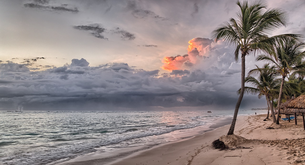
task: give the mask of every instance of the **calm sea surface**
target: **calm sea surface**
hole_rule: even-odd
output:
[[[203,131],[208,130],[211,125],[232,116],[232,111],[212,111],[212,113],[207,113],[207,111],[136,111],[122,112],[44,112],[31,111],[15,112],[2,111],[0,114],[0,161],[4,164],[21,165],[54,164],[74,158],[81,155],[98,152],[101,155],[114,156],[108,153],[114,153],[119,150],[128,149],[139,150],[145,147],[161,144],[178,140],[195,135],[197,133],[191,133],[190,129],[199,128]],[[240,114],[253,114],[255,111],[241,111]]]

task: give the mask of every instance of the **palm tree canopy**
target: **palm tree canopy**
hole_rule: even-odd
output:
[[[284,99],[288,100],[292,98],[293,97],[297,97],[301,95],[302,93],[302,89],[304,92],[304,84],[305,82],[301,79],[295,77],[297,76],[293,75],[291,75],[288,77],[288,81],[287,81],[284,83],[283,94]]]
[[[266,64],[262,67],[264,68],[259,68],[257,65],[256,68],[249,71],[249,74],[247,78],[246,76],[245,82],[250,84],[254,87],[245,87],[245,90],[247,93],[258,94],[259,98],[263,95],[268,96],[274,95],[274,93],[276,93],[279,87],[280,80],[279,79],[275,79],[276,75],[277,75],[274,69],[276,68],[272,66],[270,68],[269,64]],[[258,78],[256,78],[250,75],[257,73],[259,74]]]
[[[265,55],[261,55],[257,57],[258,62],[259,61],[266,61],[270,63],[274,64],[277,70],[283,77],[287,77],[289,73],[294,72],[296,72],[293,74],[300,74],[300,75],[304,74],[305,63],[301,60],[305,57],[305,51],[301,51],[302,47],[303,49],[305,45],[304,43],[288,42],[281,41],[277,41],[273,52],[271,56]]]
[[[281,82],[279,95],[278,99],[278,103],[277,107],[279,108],[281,107],[282,97],[282,93],[289,93],[289,91],[297,90],[296,86],[293,83],[284,85],[285,83],[285,78],[290,74],[294,72],[296,73],[294,74],[300,74],[300,75],[304,73],[305,64],[302,60],[305,56],[305,51],[302,52],[301,50],[305,43],[301,43],[296,40],[293,40],[289,41],[289,39],[287,40],[276,40],[271,53],[269,53],[270,56],[265,55],[261,55],[257,57],[257,60],[260,61],[262,60],[267,61],[273,64],[276,68],[278,73],[280,73],[282,78]],[[280,113],[277,114],[277,119],[276,124],[279,124]],[[295,94],[298,92],[291,92]],[[284,86],[287,87],[283,90]]]
[[[279,38],[283,38],[287,37],[294,38],[298,35],[291,34],[281,35],[268,38],[267,32],[274,28],[285,25],[284,13],[279,10],[275,9],[270,10],[266,10],[266,6],[259,3],[249,6],[248,2],[242,2],[244,3],[236,2],[240,9],[240,13],[238,15],[238,19],[231,18],[230,21],[221,27],[213,31],[216,41],[222,39],[232,44],[237,45],[235,52],[235,58],[237,61],[239,50],[245,56],[251,51],[255,51],[259,49],[270,53],[270,48],[268,45],[275,42]]]

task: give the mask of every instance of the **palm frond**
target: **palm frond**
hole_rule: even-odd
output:
[[[259,61],[266,61],[270,62],[278,67],[279,67],[279,64],[272,58],[268,56],[264,55],[261,55],[257,57],[256,60]]]
[[[223,39],[228,42],[234,44],[238,44],[239,38],[236,31],[234,30],[232,26],[228,23],[228,24],[213,31],[213,34],[216,39],[216,41],[221,40],[219,39]]]
[[[235,55],[235,61],[238,61],[239,53],[240,47],[242,46],[238,45],[237,46],[234,53]]]
[[[256,94],[260,93],[260,90],[256,88],[252,87],[245,87],[245,92],[251,94]],[[239,95],[241,91],[241,90],[240,88],[237,92]]]

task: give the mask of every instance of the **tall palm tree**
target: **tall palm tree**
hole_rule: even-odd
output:
[[[240,8],[240,12],[238,15],[238,19],[231,18],[230,21],[213,31],[213,33],[217,41],[221,39],[230,43],[236,45],[235,58],[237,61],[240,51],[241,55],[241,91],[238,100],[236,104],[233,118],[232,123],[229,130],[228,135],[230,135],[234,133],[235,126],[240,105],[244,94],[245,76],[245,57],[252,51],[262,50],[266,52],[270,52],[271,48],[269,45],[274,43],[276,38],[282,38],[285,36],[296,37],[293,35],[281,35],[273,37],[268,38],[267,32],[274,28],[285,25],[284,17],[284,13],[276,9],[271,9],[265,10],[266,6],[262,4],[258,3],[252,4],[254,5],[249,5],[248,2],[244,2],[241,4],[238,0],[237,4]]]
[[[275,79],[277,73],[275,72],[275,68],[274,66],[270,67],[269,64],[265,64],[262,69],[257,66],[256,65],[256,69],[249,70],[249,74],[246,78],[244,82],[249,83],[253,86],[251,87],[245,87],[245,92],[254,94],[258,94],[259,98],[264,95],[266,99],[268,108],[268,113],[266,119],[270,118],[269,117],[269,109],[271,110],[272,118],[273,116],[273,120],[274,124],[276,122],[276,118],[275,117],[272,103],[273,97],[276,92],[277,87],[279,83],[279,79]],[[255,73],[259,73],[259,75],[257,79],[250,75],[254,74]]]
[[[283,88],[285,80],[286,77],[294,72],[294,74],[299,73],[303,73],[305,68],[305,64],[302,60],[305,56],[305,51],[301,51],[301,50],[305,45],[304,43],[297,43],[297,42],[292,40],[292,41],[287,40],[287,42],[279,40],[278,40],[276,44],[275,43],[275,48],[273,52],[270,55],[272,56],[266,55],[261,55],[257,57],[258,62],[259,61],[263,61],[261,60],[267,61],[273,64],[282,77],[281,80],[280,90],[279,94],[277,107],[279,112],[280,110],[281,103],[282,99]],[[279,124],[279,114],[278,112],[276,124]]]

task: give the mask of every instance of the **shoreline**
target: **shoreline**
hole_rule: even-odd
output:
[[[122,150],[118,152],[113,153],[109,153],[101,152],[98,150],[95,152],[83,155],[78,156],[74,158],[67,160],[60,160],[50,163],[50,165],[69,165],[96,164],[111,165],[124,160],[142,153],[148,151],[152,150],[156,148],[161,147],[165,145],[169,145],[192,139],[198,136],[200,136],[208,132],[213,131],[218,128],[225,126],[231,123],[232,119],[232,117],[227,117],[218,121],[214,124],[201,126],[183,130],[184,131],[193,133],[187,137],[185,132],[180,135],[185,135],[176,140],[164,143],[152,145],[138,147],[132,148],[134,149],[128,148],[122,148]],[[175,131],[167,134],[170,134],[175,132],[182,131],[182,130],[177,130]]]
[[[125,158],[118,160],[106,165],[130,165],[141,164],[145,165],[164,164],[176,164],[191,165],[190,163],[198,152],[204,147],[200,142],[204,141],[204,145],[206,146],[212,143],[215,139],[215,135],[220,137],[225,130],[228,130],[229,124],[223,120],[218,123],[210,125],[208,130],[203,131],[195,136],[187,139],[174,142],[168,144],[164,144],[141,152],[135,153]],[[193,156],[191,153],[193,151],[190,151],[184,155],[189,155],[186,157],[191,157],[185,162],[181,162],[178,160],[183,160],[184,157],[182,156],[180,148],[195,148]],[[175,160],[172,158],[176,158],[175,161],[170,162],[166,162],[163,160],[171,160],[169,159]],[[165,150],[170,152],[168,155],[161,152]],[[162,160],[157,160],[161,157],[166,156],[166,158]],[[245,118],[248,116],[240,116],[240,118]],[[148,162],[150,156],[152,161]],[[171,152],[171,148],[174,148]],[[230,118],[231,123],[232,118]],[[229,118],[225,119],[226,120]]]
[[[236,140],[234,145],[232,142],[229,149],[221,151],[213,148],[211,143],[227,133],[229,125],[222,126],[194,137],[180,141],[157,146],[143,151],[134,153],[122,159],[118,159],[110,165],[154,165],[158,164],[181,165],[217,165],[228,164],[241,165],[245,164],[256,165],[263,165],[267,164],[274,165],[299,164],[305,164],[305,133],[301,120],[298,125],[294,125],[295,122],[281,121],[280,125],[274,125],[271,120],[263,121],[266,115],[252,115],[250,116],[239,116],[237,122],[235,130],[235,136],[232,138]],[[81,164],[92,165],[104,164],[98,159],[93,160],[77,162]],[[272,127],[275,129],[265,129],[268,127]]]
[[[177,143],[178,143],[190,140],[199,136],[201,136],[211,131],[214,131],[219,128],[227,126],[232,121],[232,117],[228,117],[224,119],[223,119],[216,123],[209,126],[207,130],[205,130],[197,132],[198,133],[192,136],[183,138],[180,139],[180,140],[167,143],[154,146],[150,148],[138,151],[139,152],[135,152],[127,156],[112,162],[105,164],[106,165],[115,165],[118,163],[123,162],[124,164],[124,160],[126,160],[137,156],[145,152],[151,151],[160,147],[162,147],[168,145],[174,145]]]

